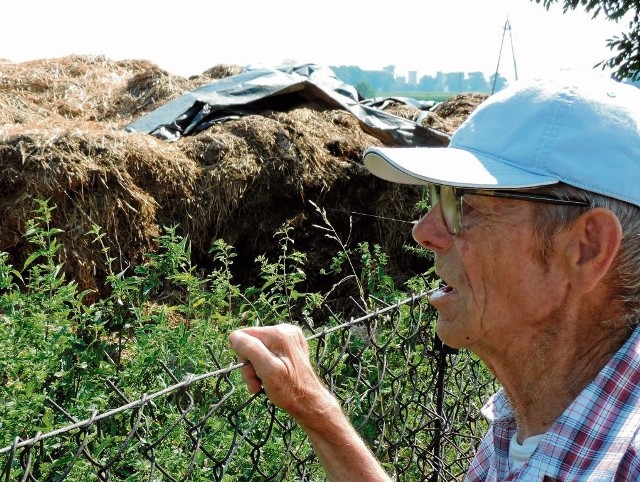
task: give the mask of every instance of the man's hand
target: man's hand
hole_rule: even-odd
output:
[[[232,332],[229,338],[232,349],[238,354],[238,359],[241,363],[250,362],[242,368],[243,377],[250,391],[257,394],[262,388],[273,403],[286,411],[300,423],[304,424],[305,415],[315,416],[332,406],[335,407],[335,400],[316,375],[310,362],[308,344],[300,328],[290,324],[283,324],[275,326],[247,328]]]
[[[258,393],[262,388],[274,404],[287,411],[307,434],[316,454],[325,469],[328,480],[338,482],[371,482],[380,481],[389,482],[389,478],[352,426],[335,398],[316,375],[310,362],[308,344],[300,328],[292,325],[284,324],[278,326],[246,328],[232,332],[229,337],[231,348],[237,352],[240,363],[250,362],[241,369],[250,392]]]

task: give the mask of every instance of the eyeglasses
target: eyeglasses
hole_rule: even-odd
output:
[[[542,194],[521,192],[515,192],[503,190],[456,188],[452,186],[428,183],[428,202],[432,208],[439,202],[449,234],[456,235],[460,233],[462,229],[463,201],[465,195],[474,195],[504,198],[554,204],[589,207],[589,203],[581,200],[560,198]]]

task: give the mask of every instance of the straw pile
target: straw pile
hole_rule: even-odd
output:
[[[120,271],[140,263],[144,253],[153,250],[162,226],[178,226],[179,233],[190,238],[195,262],[206,267],[212,242],[221,237],[238,250],[238,276],[250,282],[253,259],[258,255],[278,253],[274,232],[286,223],[294,227],[295,248],[308,253],[310,282],[338,249],[328,245],[323,232],[312,226],[323,223],[308,200],[322,207],[411,220],[418,215],[412,209],[421,192],[418,188],[393,185],[374,178],[361,167],[361,150],[381,142],[362,131],[357,120],[347,112],[308,102],[287,111],[269,110],[214,126],[202,132],[168,143],[145,134],[124,132],[123,128],[138,117],[199,86],[242,71],[237,65],[219,65],[189,79],[172,75],[146,61],[111,61],[103,57],[72,56],[17,64],[0,60],[0,192],[0,250],[8,252],[14,265],[23,261],[33,249],[25,239],[25,222],[32,217],[36,200],[48,200],[53,207],[52,225],[62,229],[60,258],[69,276],[77,280],[82,289],[92,289],[99,295],[106,270],[104,253],[88,232],[97,224],[105,235],[104,240]],[[369,218],[328,211],[329,217],[350,246],[362,241],[382,244],[392,259],[391,270],[408,274],[423,267],[402,250],[402,245],[411,242],[409,225]],[[452,103],[442,114],[434,111],[422,122],[451,133],[466,115]],[[482,99],[461,97],[455,101],[469,111]],[[416,115],[406,110],[398,115]]]

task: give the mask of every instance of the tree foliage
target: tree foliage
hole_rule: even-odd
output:
[[[365,99],[373,98],[376,94],[376,90],[368,81],[363,79],[355,83],[355,88],[360,95]]]
[[[581,6],[596,19],[601,13],[609,19],[617,22],[628,14],[628,32],[621,32],[620,36],[615,36],[606,40],[606,45],[614,53],[613,57],[598,63],[595,67],[610,68],[614,71],[613,75],[617,80],[629,79],[634,81],[640,78],[640,3],[635,0],[563,0],[563,12],[576,9]],[[548,10],[552,4],[560,3],[560,0],[533,0],[537,3],[542,3]]]

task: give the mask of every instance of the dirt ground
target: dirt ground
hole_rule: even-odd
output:
[[[347,213],[354,212],[410,221],[419,217],[414,207],[422,192],[418,187],[391,185],[372,176],[361,165],[362,150],[382,143],[362,130],[352,114],[311,101],[283,111],[269,110],[218,124],[201,132],[170,143],[142,133],[126,133],[124,127],[142,115],[199,86],[241,72],[239,65],[217,65],[190,79],[172,75],[145,60],[114,61],[98,56],[72,56],[21,63],[0,60],[0,205],[0,250],[9,253],[11,262],[18,265],[34,250],[25,240],[25,226],[39,200],[48,200],[53,207],[52,224],[62,230],[60,257],[70,277],[78,281],[80,287],[100,293],[106,270],[104,253],[88,232],[97,224],[104,234],[104,241],[119,270],[130,270],[155,248],[157,237],[166,226],[177,226],[178,233],[189,237],[195,262],[204,269],[211,263],[209,251],[214,240],[221,238],[237,249],[236,274],[240,282],[252,282],[254,259],[259,253],[274,258],[280,252],[274,233],[285,224],[292,226],[296,249],[306,253],[309,288],[322,290],[331,283],[319,274],[338,250],[315,225],[324,225],[312,202],[324,209],[340,237],[352,247],[363,241],[380,244],[390,257],[389,270],[401,280],[425,268],[424,262],[402,248],[411,241],[410,224]],[[479,94],[461,94],[437,106],[421,122],[450,134],[486,96]],[[387,111],[414,121],[420,111],[402,104],[391,104]]]

